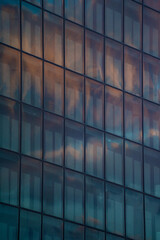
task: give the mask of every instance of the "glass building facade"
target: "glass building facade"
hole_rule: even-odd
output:
[[[0,239],[5,240],[127,240],[160,240],[160,235],[160,0],[154,0],[11,0],[0,0],[0,7]]]

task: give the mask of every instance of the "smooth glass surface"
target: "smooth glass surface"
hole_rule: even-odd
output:
[[[105,236],[104,232],[99,231],[94,229],[88,228],[86,228],[86,239],[89,240],[105,240]]]
[[[54,218],[46,216],[43,216],[43,235],[42,239],[45,240],[62,240],[63,238],[63,224],[62,220],[61,220]]]
[[[16,99],[19,99],[19,95],[20,75],[20,53],[17,51],[2,45],[0,45],[0,94],[2,95]]]
[[[82,24],[83,24],[84,20],[84,0],[65,0],[65,17],[70,20],[77,23]]]
[[[65,222],[64,229],[64,240],[84,240],[84,227],[80,225],[75,224],[73,223]]]
[[[43,4],[45,9],[54,13],[62,16],[63,14],[63,0],[43,0]]]
[[[110,234],[106,234],[106,240],[124,240],[124,238],[120,237]]]
[[[123,93],[120,91],[110,87],[106,86],[105,89],[105,128],[108,132],[121,136],[123,136]]]
[[[159,0],[151,0],[153,1],[149,0],[144,0],[144,4],[147,5],[152,8],[156,10],[160,11],[160,4]]]
[[[27,0],[27,1],[40,7],[42,6],[42,1],[44,0]]]
[[[63,161],[64,149],[63,144],[64,128],[63,124],[63,120],[62,118],[49,113],[45,113],[44,118],[44,159],[49,162],[59,164],[57,165],[62,165]]]
[[[78,124],[71,121],[66,120],[65,123],[65,166],[72,169],[79,171],[83,171],[84,167],[84,129],[83,125]]]

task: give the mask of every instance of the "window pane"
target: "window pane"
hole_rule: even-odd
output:
[[[64,240],[84,240],[84,228],[83,226],[72,223],[65,222],[64,235]]]
[[[29,2],[38,6],[41,6],[42,4],[42,0],[26,0]]]
[[[144,4],[148,5],[150,7],[156,9],[154,10],[160,11],[160,4],[159,0],[151,0],[153,1],[148,0],[144,0]]]
[[[42,239],[45,240],[62,240],[63,234],[63,222],[60,220],[55,218],[44,216],[43,217],[43,235]]]
[[[106,180],[119,184],[123,184],[123,177],[124,179],[123,172],[123,140],[120,138],[113,136],[109,134],[106,134],[106,145],[105,149],[106,153],[106,167],[105,171],[106,175]]]
[[[42,101],[42,61],[36,58],[34,58],[26,54],[22,54],[22,100],[26,103],[30,104],[34,106],[41,107]]]
[[[27,157],[23,157],[21,160],[21,207],[27,208],[30,209],[37,211],[41,211],[41,186],[42,182],[41,178],[42,166],[41,162]]]
[[[138,240],[142,240],[144,239],[144,235],[143,228],[144,230],[143,215],[143,195],[130,190],[126,190],[126,196],[125,194],[126,200],[126,233],[127,237],[133,239]]]
[[[120,235],[124,235],[124,191],[122,187],[115,186],[111,184],[107,184],[106,187],[106,223],[107,231],[115,233]]]
[[[19,52],[10,48],[0,45],[0,88],[0,94],[5,96],[17,99],[19,99],[19,94],[20,76],[20,56]]]
[[[63,105],[64,99],[64,72],[62,68],[55,66],[46,62],[44,62],[44,106],[46,110],[62,115],[63,113],[64,103]]]
[[[29,4],[24,2],[22,2],[22,49],[27,52],[39,57],[42,57],[42,13],[40,9]]]
[[[44,157],[45,161],[46,161],[58,164],[58,165],[62,165],[63,161],[63,151],[64,153],[63,146],[63,137],[64,133],[63,120],[62,118],[48,113],[45,113],[44,118]]]
[[[123,93],[120,91],[107,86],[106,85],[105,92],[105,125],[106,131],[110,132],[117,135],[122,136],[123,134]]]
[[[85,151],[86,157],[86,172],[91,175],[103,178],[104,176],[104,137],[103,132],[98,131],[91,128],[87,128],[86,131],[86,153]]]
[[[125,21],[124,25],[125,29],[124,40],[125,38],[125,43],[131,46],[136,48],[141,49],[141,43],[142,25],[142,6],[130,0],[126,1],[125,2]]]
[[[45,12],[44,13],[44,58],[50,61],[60,65],[63,65],[63,20],[59,17],[55,16],[52,14]]]
[[[104,128],[104,86],[101,84],[91,80],[87,79],[86,80],[86,93],[85,91],[86,97],[86,123],[89,125],[102,129]]]
[[[119,41],[122,41],[123,31],[123,24],[122,26],[123,18],[123,0],[105,0],[105,35],[106,35],[110,37]]]
[[[81,76],[71,72],[67,71],[65,71],[65,98],[66,96],[65,103],[65,112],[67,117],[77,121],[83,122],[84,118],[84,78]]]
[[[145,192],[152,195],[159,197],[160,197],[160,152],[155,151],[150,149],[145,148],[144,151],[144,182]]]
[[[144,101],[144,144],[153,148],[154,148],[158,150],[160,149],[160,106],[150,103],[146,101]]]
[[[103,229],[104,229],[104,182],[90,177],[86,177],[86,201],[85,199],[86,205],[86,224],[92,227]]]
[[[138,98],[130,95],[129,94],[125,94],[125,137],[136,142],[141,142],[142,138],[142,104],[141,99]]]
[[[104,41],[103,37],[102,37],[95,33],[88,31],[86,31],[86,35],[85,44],[86,44],[85,53],[86,70],[86,75],[87,75],[92,78],[94,78],[99,81],[104,81],[104,45],[103,41]]]
[[[106,240],[124,240],[124,238],[113,235],[109,234],[106,235]]]
[[[44,172],[43,191],[43,211],[48,214],[53,215],[58,217],[62,217],[63,211],[63,172],[62,168],[49,164],[45,163],[44,166]]]
[[[0,227],[1,239],[8,240],[17,240],[18,238],[18,210],[19,209],[8,206],[0,204]]]
[[[100,33],[103,33],[104,31],[104,1],[102,0],[95,0],[97,1],[90,0],[86,0],[85,3],[86,4],[85,9],[85,21],[86,27],[87,27],[96,31]]]
[[[19,0],[1,0],[0,3],[0,41],[4,43],[12,46],[18,48],[20,47],[20,11],[19,7],[20,5]]]
[[[143,168],[142,163],[143,165],[142,158],[142,149],[140,145],[127,141],[125,143],[125,185],[130,188],[136,189],[137,190],[142,191],[143,177]]]
[[[106,41],[105,59],[105,82],[108,84],[116,87],[122,89],[123,85],[123,46],[111,40],[107,39]]]
[[[19,151],[19,104],[15,102],[1,97],[0,100],[0,146],[1,148],[5,148],[14,151]]]
[[[86,240],[105,240],[105,236],[104,232],[103,232],[89,228],[86,228]]]
[[[65,126],[65,166],[72,169],[79,171],[83,171],[84,167],[84,129],[83,125],[78,124],[71,121],[67,121],[66,119]]]
[[[83,24],[84,16],[84,0],[65,0],[65,17],[70,20],[77,23],[82,24]]]
[[[125,61],[124,66],[124,72],[125,86],[125,90],[132,93],[136,95],[140,95],[141,97],[142,91],[142,80],[141,57],[141,53],[130,48],[126,47],[125,49],[125,53],[124,57]]]
[[[63,0],[43,0],[44,8],[47,9],[47,10],[62,16],[63,14]]]
[[[38,158],[41,158],[42,152],[42,128],[41,124],[42,120],[42,116],[41,111],[32,107],[25,105],[23,105],[22,112],[22,153],[24,154]]]

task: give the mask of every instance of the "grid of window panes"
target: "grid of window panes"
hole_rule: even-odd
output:
[[[0,7],[0,237],[4,240],[120,240],[128,239],[139,240],[160,240],[160,234],[160,0],[25,0],[0,0]]]

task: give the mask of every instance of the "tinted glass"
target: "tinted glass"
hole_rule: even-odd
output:
[[[43,217],[43,240],[62,240],[63,234],[63,222],[60,220],[55,218],[44,216]]]
[[[72,223],[65,222],[64,233],[64,240],[84,240],[84,228],[83,226]]]
[[[155,9],[156,10],[160,11],[160,2],[157,0],[151,0],[153,1],[148,0],[144,0],[144,4],[148,5],[150,7]]]
[[[65,17],[74,22],[81,24],[83,24],[84,12],[84,0],[65,0]]]
[[[63,0],[43,0],[44,8],[50,11],[59,15],[62,15],[63,13]]]
[[[89,228],[86,228],[86,239],[89,240],[105,240],[105,236],[104,232],[103,232]]]
[[[42,4],[42,0],[26,0],[29,2],[38,6],[41,6]]]
[[[124,238],[116,236],[109,234],[106,235],[106,240],[124,240]]]

